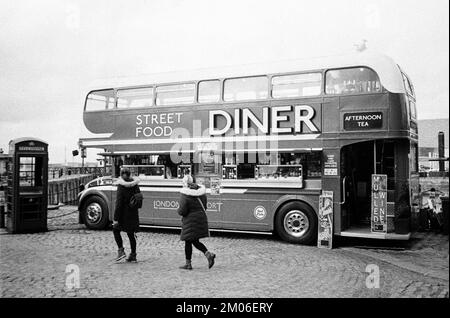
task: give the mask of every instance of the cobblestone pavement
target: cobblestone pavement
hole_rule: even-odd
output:
[[[184,263],[184,249],[177,230],[144,230],[138,234],[138,263],[113,263],[116,249],[111,231],[92,231],[77,223],[76,207],[69,207],[49,212],[49,231],[44,233],[13,235],[0,233],[0,297],[255,297],[448,297],[449,284],[448,277],[448,236],[439,238],[447,240],[447,247],[437,252],[428,246],[421,246],[419,242],[427,243],[433,238],[417,239],[412,248],[401,250],[376,250],[345,246],[331,250],[319,249],[315,247],[287,244],[272,237],[240,234],[214,234],[203,242],[217,254],[216,265],[208,270],[206,259],[196,250],[193,256],[194,271],[185,271],[177,268]],[[80,270],[80,288],[69,290],[66,286],[66,267],[69,263],[77,265]],[[365,271],[368,264],[378,264],[380,272],[380,288],[370,289],[366,287],[366,280],[369,274]],[[430,274],[417,269],[426,267],[433,262],[437,265],[432,268],[435,272]],[[405,263],[417,262],[416,268],[404,267]],[[125,249],[129,251],[127,238],[124,234]]]

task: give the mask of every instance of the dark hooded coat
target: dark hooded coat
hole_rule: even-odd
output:
[[[206,190],[204,186],[195,185],[187,188],[182,188],[180,192],[181,194],[179,203],[178,214],[182,216],[182,230],[180,239],[186,241],[192,241],[209,236],[209,232],[207,216],[203,208],[207,206]]]
[[[117,192],[115,208],[114,216],[114,220],[118,221],[119,229],[126,232],[136,232],[139,227],[139,221],[138,208],[134,208],[130,207],[130,201],[132,196],[136,193],[141,193],[138,185],[139,179],[135,178],[130,181],[126,181],[120,177],[117,182]]]

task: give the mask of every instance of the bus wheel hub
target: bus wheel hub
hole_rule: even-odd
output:
[[[295,237],[300,237],[304,235],[307,231],[309,228],[309,221],[306,215],[301,211],[297,210],[292,210],[294,211],[289,211],[286,215],[284,219],[284,228],[288,234],[289,234]]]
[[[98,222],[101,218],[102,209],[101,206],[97,203],[91,203],[87,208],[87,217],[90,223],[94,223]]]

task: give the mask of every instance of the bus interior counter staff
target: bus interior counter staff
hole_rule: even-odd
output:
[[[170,155],[160,155],[158,159],[158,164],[164,165],[165,167],[165,179],[172,179],[176,178],[177,174],[177,170],[176,172],[177,167],[176,164],[173,163],[170,158]]]

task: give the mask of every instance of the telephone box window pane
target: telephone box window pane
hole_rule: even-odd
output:
[[[199,83],[198,92],[198,101],[201,103],[209,103],[218,102],[220,99],[220,83],[217,79],[213,81],[203,81]]]
[[[253,77],[230,79],[226,80],[224,86],[224,100],[227,101],[256,100],[261,99],[266,99],[268,96],[268,81],[267,77],[263,76]]]
[[[20,187],[34,187],[35,185],[35,157],[20,157],[19,179],[19,181]]]
[[[382,92],[382,87],[378,76],[375,72],[367,68],[362,67],[358,68],[355,68],[332,70],[326,72],[326,94],[349,94],[372,93]]]
[[[309,96],[316,96],[321,94],[322,74],[318,73],[310,73],[308,74],[300,74],[292,75],[276,76],[272,78],[272,97],[277,98],[302,97]]]
[[[154,97],[153,88],[152,87],[148,88],[131,89],[121,90],[117,91],[117,100],[118,98],[117,107],[120,108],[132,108],[149,107],[153,105],[153,101]]]

